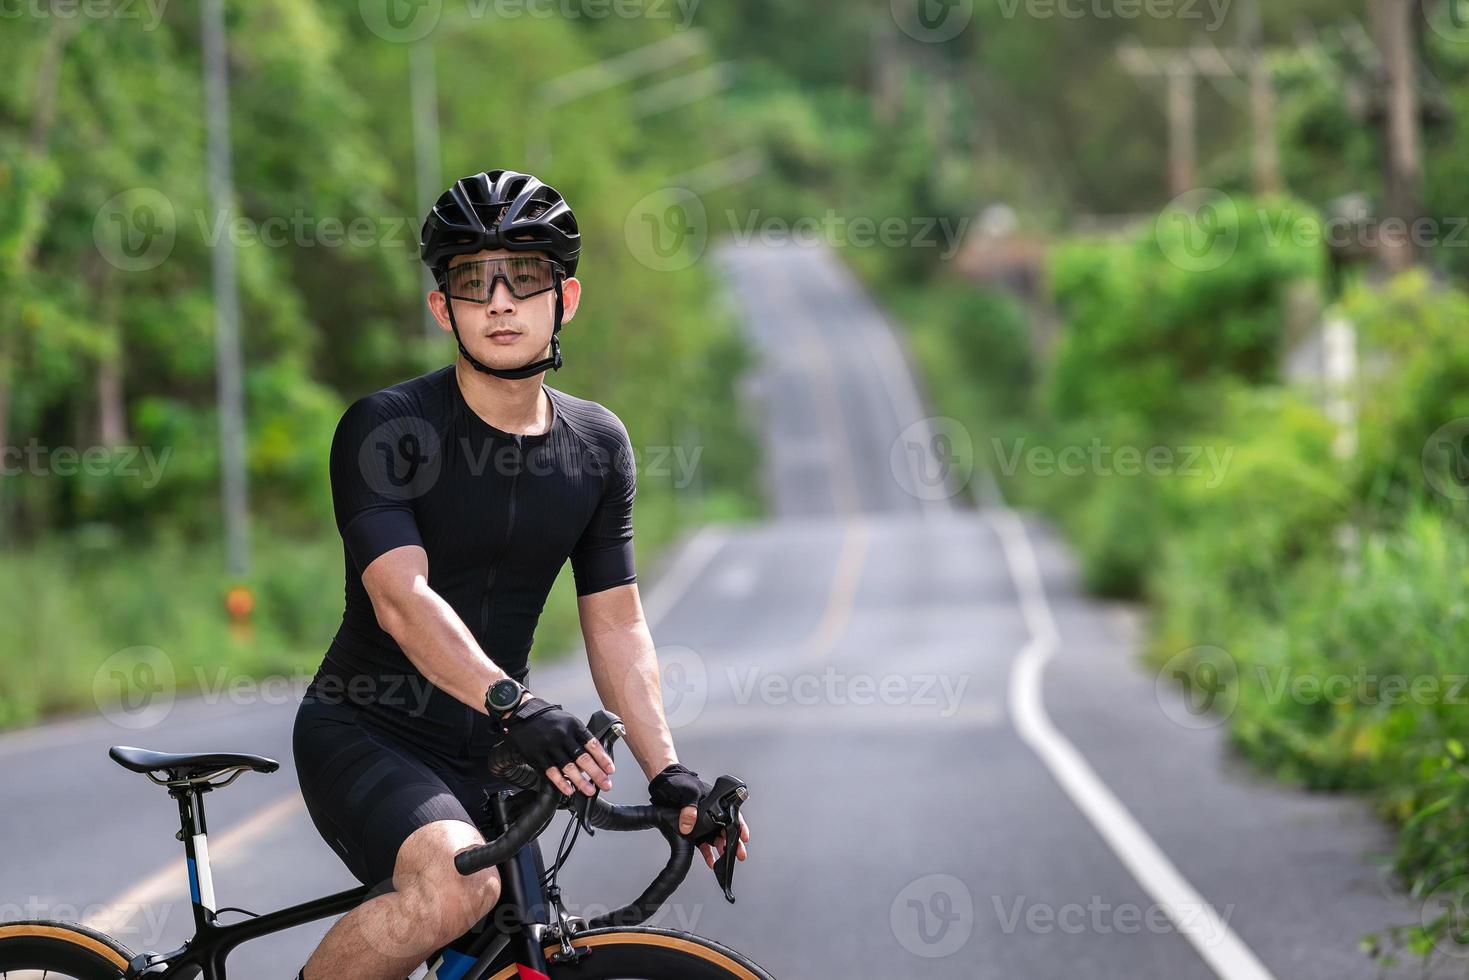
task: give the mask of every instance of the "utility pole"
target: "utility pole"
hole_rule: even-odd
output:
[[[1409,225],[1420,216],[1422,178],[1420,105],[1414,56],[1416,0],[1374,0],[1373,12],[1378,46],[1383,59],[1385,112],[1384,127],[1386,137],[1384,187],[1386,217],[1399,219]],[[1382,237],[1384,261],[1390,270],[1399,271],[1412,265],[1416,256],[1410,235]]]
[[[889,22],[883,18],[874,18],[871,30],[872,72],[872,89],[871,93],[873,114],[881,123],[891,124],[898,115],[901,84],[899,54],[896,47]]]
[[[212,260],[217,327],[216,338],[217,387],[224,518],[228,569],[235,577],[247,574],[250,565],[245,444],[246,440],[239,327],[239,306],[234,247],[230,234],[223,234],[213,247]],[[202,0],[201,13],[207,114],[209,191],[213,213],[227,219],[234,206],[231,159],[226,38],[222,0]]]
[[[1257,193],[1268,194],[1278,192],[1281,188],[1278,147],[1275,129],[1275,97],[1267,60],[1262,53],[1263,31],[1258,0],[1248,0],[1241,9],[1241,29],[1242,45],[1248,54],[1250,109],[1253,139],[1252,146],[1252,170],[1253,186]]]
[[[1169,185],[1174,197],[1196,187],[1196,87],[1198,78],[1225,79],[1248,77],[1251,91],[1252,155],[1255,190],[1263,193],[1279,189],[1278,158],[1274,128],[1273,91],[1268,68],[1268,53],[1253,46],[1223,49],[1205,45],[1185,47],[1146,47],[1127,41],[1118,47],[1118,58],[1124,70],[1135,77],[1167,80],[1167,115],[1169,127]]]
[[[1170,192],[1175,196],[1196,187],[1196,98],[1195,75],[1183,59],[1172,59],[1166,70],[1168,85],[1167,113],[1169,129],[1169,172]]]
[[[426,216],[435,203],[442,189],[442,171],[434,51],[431,40],[426,37],[413,43],[410,49],[410,81],[418,207],[419,216]],[[425,335],[430,339],[439,337],[440,327],[425,302],[423,310]],[[431,273],[424,268],[421,274],[425,292],[438,288]]]

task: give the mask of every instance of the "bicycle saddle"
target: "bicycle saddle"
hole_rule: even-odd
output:
[[[130,771],[149,774],[160,771],[166,773],[169,781],[191,781],[233,770],[269,773],[279,769],[278,761],[256,755],[233,753],[167,753],[126,746],[112,746],[109,751],[109,757]]]

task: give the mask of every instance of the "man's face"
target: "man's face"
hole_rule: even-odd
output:
[[[462,342],[476,360],[492,368],[514,369],[548,355],[555,319],[556,292],[552,288],[525,299],[515,298],[503,279],[496,279],[487,303],[448,298],[440,289],[430,292],[428,299],[431,310],[444,330],[452,330],[448,314],[448,304],[453,303],[453,314]],[[453,286],[457,279],[477,278],[480,267],[465,269],[475,263],[498,258],[523,259],[529,257],[545,260],[546,255],[497,249],[453,257],[449,266],[450,291],[458,295],[466,295],[473,291]],[[563,323],[571,321],[579,301],[579,282],[572,277],[563,283],[564,308]]]

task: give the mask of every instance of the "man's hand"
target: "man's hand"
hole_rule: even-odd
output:
[[[566,796],[578,790],[589,797],[599,789],[610,790],[614,765],[602,745],[575,715],[538,698],[526,697],[505,723],[505,737],[535,769],[542,770],[550,781]]]
[[[661,806],[681,807],[679,826],[679,832],[684,835],[691,834],[697,821],[697,805],[713,788],[685,766],[676,763],[668,766],[650,782],[650,796],[653,802]],[[713,840],[698,845],[708,865],[712,870],[716,859],[727,848],[726,831],[721,831]],[[742,861],[747,859],[748,826],[741,816],[737,858]]]
[[[721,831],[713,842],[697,845],[710,870],[714,868],[717,858],[722,855],[727,846],[725,831]],[[749,830],[743,815],[741,815],[737,858],[740,862],[748,858],[746,845],[750,838]],[[690,805],[682,811],[680,817],[680,832],[686,834],[691,831],[696,821],[696,808]]]

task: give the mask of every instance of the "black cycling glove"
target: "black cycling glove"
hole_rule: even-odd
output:
[[[649,784],[650,797],[653,803],[663,806],[680,808],[697,804],[712,791],[712,786],[701,779],[695,771],[675,762],[660,772]]]
[[[540,772],[550,768],[560,769],[587,751],[586,744],[594,738],[580,719],[557,704],[552,704],[535,697],[528,697],[505,721],[502,726],[505,738],[525,759],[530,766]]]

